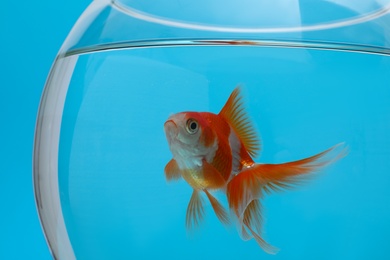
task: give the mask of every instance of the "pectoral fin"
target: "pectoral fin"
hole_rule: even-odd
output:
[[[223,177],[220,173],[214,166],[210,164],[205,160],[203,160],[203,171],[204,179],[206,183],[205,188],[208,189],[219,189],[223,187],[226,183],[225,179]]]
[[[166,179],[168,181],[177,180],[181,178],[182,177],[181,172],[178,166],[176,161],[173,159],[171,159],[166,166],[164,170]]]

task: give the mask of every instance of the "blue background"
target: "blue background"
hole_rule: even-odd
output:
[[[0,219],[0,259],[51,259],[39,222],[34,201],[32,179],[32,155],[35,121],[40,97],[48,72],[58,50],[72,26],[91,0],[51,1],[44,0],[31,3],[5,1],[0,9],[1,57],[0,84],[0,159],[0,194],[2,199]],[[389,228],[387,217],[390,211],[387,204],[381,203],[388,191],[388,178],[382,178],[377,186],[377,179],[370,176],[368,171],[358,172],[356,165],[354,168],[357,178],[349,182],[349,189],[345,189],[344,183],[350,180],[346,173],[335,184],[338,189],[333,195],[344,195],[327,201],[327,210],[335,209],[335,224],[339,214],[344,214],[344,222],[338,222],[338,227],[344,227],[357,233],[346,232],[344,236],[351,239],[340,240],[336,245],[343,245],[347,240],[350,248],[357,249],[351,241],[357,241],[367,246],[366,241],[360,239],[359,234],[369,240],[372,246],[357,248],[366,253],[359,256],[387,255],[386,239]],[[346,140],[351,147],[351,155],[347,159],[365,155],[354,153],[352,151],[364,151],[366,140],[382,141],[379,136],[385,136],[385,132],[376,132],[377,126],[370,128],[358,128],[356,134],[350,136],[351,140]],[[285,243],[300,250],[297,240],[292,239],[300,225],[291,225],[290,236],[281,236]],[[278,218],[269,217],[275,221],[269,225],[275,236],[283,229],[279,224],[283,214]],[[356,73],[368,82],[355,78],[360,84],[369,85],[371,78],[362,73]],[[377,102],[376,95],[382,94],[374,92],[367,96],[368,102]],[[364,212],[364,208],[369,210],[367,214],[355,214],[354,222],[346,217],[355,212]],[[356,66],[366,70],[362,65],[374,70],[370,63],[355,62]],[[311,239],[311,243],[326,250],[329,255],[334,252]],[[371,192],[362,193],[360,187],[368,182]],[[300,202],[299,193],[295,194],[284,197]],[[302,208],[309,209],[314,200],[305,200]],[[330,228],[326,234],[320,233],[321,238],[334,237]],[[289,208],[283,206],[284,200],[279,200],[279,204],[274,202],[274,208],[281,205],[287,213]],[[310,239],[309,232],[319,232],[314,228],[306,231],[305,237]],[[323,216],[319,211],[317,216],[306,215],[308,220]],[[379,134],[375,135],[363,135],[367,129]],[[332,186],[325,186],[322,182],[317,186],[329,190]],[[353,71],[349,66],[349,78],[354,78]],[[368,250],[374,246],[383,249],[382,251]],[[387,169],[387,161],[381,160],[383,168]],[[385,110],[378,118],[389,115]],[[296,136],[284,140],[297,141]],[[388,66],[387,60],[382,60],[383,66]],[[323,217],[324,229],[327,219]],[[282,198],[274,196],[274,201]],[[351,83],[341,81],[337,84]],[[389,121],[376,120],[380,123]],[[381,96],[382,100],[389,96]],[[268,141],[273,138],[263,138]],[[372,142],[367,142],[373,148]],[[387,147],[385,142],[381,147]],[[328,178],[328,184],[333,181]],[[317,191],[312,187],[312,193]],[[360,253],[355,249],[354,254]],[[370,119],[377,120],[376,116]],[[357,197],[351,196],[358,193]],[[291,211],[296,210],[292,206]],[[292,146],[297,147],[299,143]],[[359,203],[366,206],[361,207]],[[307,222],[305,218],[300,219]],[[318,190],[324,194],[323,190]]]
[[[0,223],[0,259],[52,259],[42,232],[35,205],[32,180],[32,156],[35,122],[41,94],[52,63],[60,47],[77,19],[92,0],[41,0],[39,1],[3,1],[0,8],[0,135],[0,194],[1,200]]]

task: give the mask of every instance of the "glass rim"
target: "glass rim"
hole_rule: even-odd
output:
[[[123,2],[127,0],[111,0],[112,6],[119,11],[136,19],[161,25],[186,29],[205,31],[209,31],[227,33],[286,33],[303,32],[325,30],[355,25],[377,19],[389,13],[390,13],[390,1],[384,0],[388,3],[377,8],[350,18],[343,18],[335,20],[331,20],[326,22],[320,22],[304,25],[306,24],[287,26],[247,26],[243,27],[239,26],[226,26],[215,24],[172,18],[170,18],[149,12],[146,10],[139,9]]]

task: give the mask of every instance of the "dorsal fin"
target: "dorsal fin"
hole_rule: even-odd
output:
[[[237,87],[232,93],[224,106],[220,112],[219,115],[223,116],[234,130],[237,135],[242,142],[248,152],[252,157],[256,157],[260,149],[260,142],[257,136],[256,132],[247,115],[244,109],[241,95],[240,94],[240,87]]]

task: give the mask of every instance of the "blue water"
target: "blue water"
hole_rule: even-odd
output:
[[[389,256],[390,210],[390,87],[390,57],[363,53],[295,48],[276,48],[245,46],[175,46],[133,49],[125,49],[80,55],[73,72],[64,107],[60,137],[58,172],[61,204],[67,231],[77,259],[335,259],[383,259]],[[241,241],[234,225],[226,229],[218,220],[211,207],[207,203],[205,223],[194,234],[185,231],[185,213],[193,189],[184,181],[166,183],[163,169],[171,157],[163,130],[163,124],[170,114],[185,111],[207,111],[218,113],[237,84],[242,86],[247,111],[262,140],[262,150],[257,162],[278,163],[295,160],[313,155],[341,142],[345,142],[349,148],[348,156],[321,171],[314,180],[296,190],[273,194],[264,200],[266,222],[264,236],[268,242],[282,250],[276,255],[268,255],[253,241]],[[216,193],[217,198],[226,203],[223,193]]]

